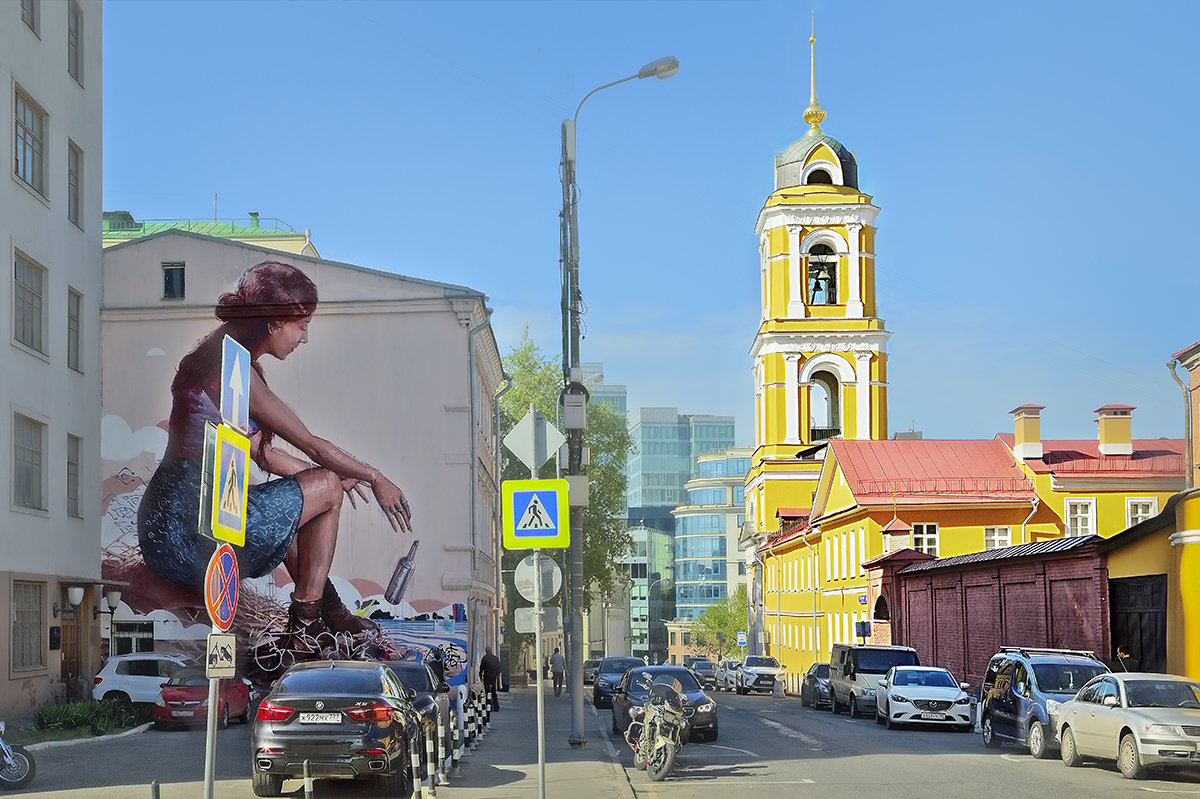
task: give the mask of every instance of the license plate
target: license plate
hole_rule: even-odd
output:
[[[945,720],[947,714],[939,712],[922,712],[919,717],[924,720]]]
[[[299,722],[309,724],[332,724],[339,723],[341,719],[341,714],[337,712],[328,713],[303,712],[299,714]]]
[[[190,718],[194,716],[194,711],[186,710],[177,710],[172,712],[172,716],[179,718]]]

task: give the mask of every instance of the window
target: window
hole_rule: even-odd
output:
[[[81,439],[76,436],[67,434],[66,486],[66,502],[68,516],[75,518],[82,518],[79,499],[80,495],[79,487]]]
[[[1077,537],[1091,535],[1095,533],[1095,500],[1088,498],[1083,499],[1067,499],[1066,504],[1066,537]]]
[[[913,548],[918,551],[937,557],[938,555],[938,529],[936,524],[928,523],[917,523],[913,525]]]
[[[1001,527],[984,527],[984,549],[987,550],[1007,547],[1011,545],[1011,528],[1007,526]]]
[[[46,133],[46,116],[40,107],[18,89],[15,98],[15,175],[40,194],[45,196],[43,150]]]
[[[45,508],[43,485],[44,424],[16,413],[14,417],[13,454],[13,501],[15,505],[40,510]]]
[[[806,184],[811,185],[815,184],[826,185],[832,185],[833,181],[828,171],[821,169],[816,169],[809,174],[806,180]]]
[[[39,30],[39,9],[37,0],[21,0],[21,14],[22,20],[36,35]]]
[[[81,8],[75,0],[71,0],[68,6],[67,14],[68,20],[68,38],[67,42],[68,60],[67,68],[69,75],[82,85],[81,66],[81,40],[83,20]]]
[[[44,616],[43,584],[30,582],[14,581],[13,590],[12,667],[14,671],[24,671],[45,668],[45,663],[42,649],[43,633],[42,625]]]
[[[1158,514],[1158,502],[1156,498],[1127,498],[1127,526],[1131,527]]]
[[[162,263],[163,279],[163,299],[176,299],[181,300],[185,298],[185,263]]]
[[[67,308],[67,366],[76,371],[82,371],[80,362],[82,297],[79,293],[72,289],[68,289]]]
[[[82,152],[74,143],[68,141],[68,176],[67,215],[69,220],[77,226],[82,227],[80,223],[80,204],[81,200],[80,185],[80,178],[82,170]]]
[[[14,278],[14,336],[15,340],[39,352],[43,352],[43,289],[45,278],[45,270],[18,254],[15,259]]]
[[[824,244],[816,244],[811,249],[809,253],[808,277],[810,305],[831,305],[837,303],[837,273],[838,257],[832,248]]]

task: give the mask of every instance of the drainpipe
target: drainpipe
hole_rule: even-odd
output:
[[[513,382],[511,375],[503,374],[504,386],[494,395],[493,412],[493,429],[496,440],[494,457],[495,463],[495,479],[498,486],[501,481],[501,450],[499,430],[500,402],[501,397],[511,389]],[[497,595],[496,644],[498,648],[502,641],[500,633],[500,621],[503,617],[504,605],[502,599],[505,595],[502,580],[501,548],[499,542],[493,541],[493,554],[495,566],[495,582]],[[494,525],[495,530],[501,530],[501,502],[496,502],[493,509]]]
[[[490,316],[493,310],[485,308],[485,320],[469,330],[468,343],[468,377],[470,416],[470,455],[471,459],[469,495],[470,522],[472,549],[472,579],[477,568],[478,552],[476,512],[476,500],[478,480],[477,449],[477,408],[475,370],[475,335],[490,326]]]
[[[775,633],[772,640],[775,647],[779,647],[780,618],[781,614],[781,597],[779,573],[780,571],[778,561],[774,563],[776,570],[776,587],[777,607]],[[773,543],[769,538],[767,542],[769,555],[774,561]]]
[[[1029,543],[1026,531],[1026,525],[1034,515],[1040,504],[1040,498],[1036,496],[1031,501],[1032,508],[1029,515],[1022,523],[1021,527],[1022,539],[1022,543]]]
[[[819,560],[816,551],[808,541],[808,536],[806,533],[802,540],[807,549],[809,549],[816,561],[816,565],[812,567],[811,576],[811,585],[810,589],[812,604],[812,629],[813,661],[817,661],[817,611],[816,606],[817,592],[817,579]]]
[[[1190,489],[1194,486],[1192,412],[1191,393],[1176,372],[1177,360],[1173,359],[1166,364],[1172,377],[1182,390],[1184,395],[1185,407],[1185,468],[1186,472],[1185,481],[1185,490]]]

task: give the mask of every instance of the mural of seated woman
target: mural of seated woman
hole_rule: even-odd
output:
[[[142,498],[138,512],[138,538],[145,565],[158,576],[183,587],[200,588],[216,541],[197,532],[206,422],[220,423],[221,356],[224,336],[229,335],[249,351],[251,361],[249,399],[250,454],[259,467],[276,478],[249,486],[246,507],[246,546],[236,549],[241,578],[265,576],[282,563],[294,582],[287,622],[278,646],[291,652],[296,660],[320,657],[318,641],[324,632],[366,636],[378,631],[373,621],[351,612],[342,602],[328,576],[338,538],[338,522],[344,499],[368,501],[372,495],[396,532],[412,532],[411,513],[403,491],[377,469],[310,431],[296,413],[268,387],[261,362],[265,355],[283,361],[308,340],[310,322],[319,300],[316,286],[298,267],[270,260],[251,267],[240,278],[234,291],[221,295],[215,310],[221,325],[199,341],[181,361],[171,387],[172,399],[166,450]],[[278,438],[305,455],[299,458],[274,445]]]

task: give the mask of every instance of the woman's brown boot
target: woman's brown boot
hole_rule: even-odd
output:
[[[348,633],[354,636],[362,635],[366,633],[377,634],[379,629],[375,622],[368,618],[357,616],[350,612],[338,595],[331,581],[327,577],[321,601],[321,614],[327,627],[335,633]]]
[[[330,631],[324,621],[321,612],[322,600],[300,601],[293,599],[289,609],[288,622],[283,634],[283,648],[293,653],[296,661],[312,660],[319,659],[323,648],[332,648],[334,642],[331,636],[327,635]]]

